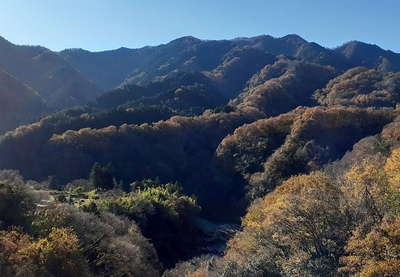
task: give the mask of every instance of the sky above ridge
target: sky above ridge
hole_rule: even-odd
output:
[[[335,47],[351,40],[358,40],[379,45],[379,46],[400,53],[400,38],[398,34],[400,27],[400,0],[337,0],[333,1],[319,0],[282,0],[278,1],[268,0],[172,0],[168,1],[162,0],[0,0],[0,35],[13,43],[28,45],[41,45],[57,51],[67,48],[81,48],[97,51],[122,47],[135,48],[151,45],[158,45],[183,36],[189,35],[202,39],[229,39],[237,37],[246,37],[264,34],[280,37],[289,34],[298,34],[307,40],[316,42],[326,47]]]

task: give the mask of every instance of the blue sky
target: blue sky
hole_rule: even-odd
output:
[[[100,0],[0,0],[0,35],[17,44],[43,45],[53,50],[78,47],[96,51],[124,47],[134,48],[149,45],[157,45],[185,35],[191,35],[203,39],[225,39],[263,34],[278,36],[295,33],[310,41],[314,41],[324,46],[334,47],[351,40],[359,40],[375,44],[400,53],[400,1],[396,0],[261,0]]]

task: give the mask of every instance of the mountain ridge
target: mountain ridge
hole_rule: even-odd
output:
[[[140,48],[123,48],[93,52],[81,49],[69,49],[58,52],[87,78],[98,84],[103,89],[107,90],[117,87],[122,84],[131,83],[137,85],[142,85],[151,82],[154,78],[158,78],[175,70],[198,71],[211,71],[221,64],[223,56],[236,47],[248,47],[255,48],[270,54],[290,56],[324,65],[331,65],[343,70],[356,66],[380,67],[385,70],[400,68],[400,54],[378,48],[374,53],[374,58],[367,61],[360,60],[358,52],[366,48],[370,49],[374,44],[351,41],[333,49],[324,47],[314,42],[309,42],[294,33],[280,37],[273,37],[269,35],[262,35],[251,37],[243,37],[231,39],[215,40],[204,40],[189,36],[178,38],[166,43],[154,46],[147,46]],[[352,45],[356,45],[354,54],[346,55],[346,49],[350,49]],[[113,69],[112,76],[107,73],[107,65]],[[380,59],[381,55],[385,59]]]

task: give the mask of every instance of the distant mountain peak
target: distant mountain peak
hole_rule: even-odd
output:
[[[354,41],[350,41],[344,44],[340,47],[366,47],[377,48],[381,49],[378,45],[364,42],[356,40],[352,40]]]
[[[294,42],[301,44],[303,43],[307,43],[307,41],[300,36],[296,34],[289,34],[280,38],[282,40]]]
[[[344,44],[335,50],[341,52],[344,56],[349,57],[355,55],[370,55],[368,56],[374,55],[372,56],[383,55],[381,54],[387,51],[383,49],[376,45],[354,40],[355,41],[351,41]]]
[[[381,52],[388,52],[387,50],[383,49],[379,46],[375,44],[371,43],[361,42],[363,41],[352,40],[354,41],[350,41],[337,48],[338,49],[369,49],[370,51]]]
[[[191,36],[183,36],[183,37],[173,40],[168,44],[185,43],[194,43],[201,42],[201,40],[195,37]]]
[[[9,45],[13,45],[11,42],[4,38],[5,37],[0,36],[0,43],[4,45],[4,44]]]
[[[82,48],[69,48],[65,49],[59,52],[70,53],[82,52],[88,53],[91,52],[87,50]]]

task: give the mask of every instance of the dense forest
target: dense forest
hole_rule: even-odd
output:
[[[98,52],[75,49],[53,52],[43,47],[19,46],[0,38],[0,276],[161,276],[170,277],[255,276],[355,276],[359,277],[400,276],[400,105],[400,54],[358,41],[349,42],[335,49],[328,49],[295,35],[278,38],[262,36],[229,40],[202,40],[192,37],[184,37],[159,46]]]

